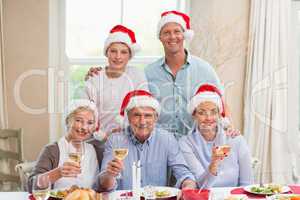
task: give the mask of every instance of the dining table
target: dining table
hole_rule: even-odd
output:
[[[211,197],[212,200],[224,200],[224,198],[232,194],[240,194],[247,195],[248,199],[257,200],[263,200],[267,198],[265,196],[257,195],[253,195],[246,193],[243,189],[243,187],[216,187],[214,188],[210,188],[212,196]],[[32,195],[27,192],[21,192],[17,191],[19,192],[0,192],[0,200],[33,200]],[[300,194],[300,185],[288,185],[291,189],[290,193],[299,194]],[[112,197],[111,193],[102,193],[102,199],[105,200],[116,200],[116,199]],[[54,200],[51,196],[48,200]]]
[[[0,192],[0,200],[34,200],[34,199],[30,193],[26,192],[21,192],[17,191],[19,192]],[[105,200],[110,200],[109,195],[109,193],[102,193],[102,199]],[[48,200],[58,200],[55,198],[49,197]]]

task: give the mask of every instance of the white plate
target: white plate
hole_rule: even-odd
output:
[[[178,195],[178,194],[180,190],[177,188],[170,187],[158,186],[153,186],[153,189],[155,192],[160,191],[168,191],[169,195],[168,196],[160,197],[156,197],[156,199],[167,198],[173,197]]]
[[[251,188],[255,187],[259,187],[259,184],[255,184],[257,185],[252,185],[246,186],[243,188],[245,191],[253,194],[264,195],[273,195],[277,193],[269,193],[257,192],[251,191]],[[289,192],[291,189],[287,186],[282,186],[282,191],[280,192],[281,194],[284,193]],[[268,185],[267,183],[266,185]]]
[[[289,197],[300,196],[300,194],[274,194],[276,195],[268,196],[267,195],[267,200],[279,200],[282,196],[284,198],[285,197]]]
[[[115,191],[109,194],[109,199],[112,200],[123,200],[123,199],[125,200],[126,198],[125,193],[128,192],[128,193],[132,191],[130,190],[117,190],[119,191]],[[124,196],[120,196],[123,194],[124,194]]]
[[[71,187],[63,188],[58,189],[60,188],[58,188],[50,190],[50,197],[57,198],[58,199],[62,199],[66,197],[66,196],[64,197],[60,197],[56,195],[58,191],[61,191],[70,190],[72,186]],[[80,189],[83,187],[78,187],[78,189]],[[83,189],[87,189],[89,188],[85,188]],[[66,194],[68,195],[70,193]]]
[[[171,187],[157,186],[153,186],[153,190],[156,191],[167,191],[171,194],[170,195],[165,197],[160,197],[163,198],[167,198],[177,196],[180,190],[176,188]],[[113,192],[109,195],[110,199],[119,200],[125,200],[126,198],[125,193],[127,192],[131,192],[131,190],[118,190]],[[142,187],[141,195],[143,196],[143,189]],[[160,199],[158,196],[156,199]]]
[[[232,195],[227,195],[229,196],[225,197],[225,200],[247,200],[248,198],[248,196],[244,194],[230,194]]]

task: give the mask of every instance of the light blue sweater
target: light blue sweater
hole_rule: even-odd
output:
[[[196,127],[195,125],[194,127],[187,136],[183,136],[179,141],[180,148],[189,167],[196,179],[200,188],[205,183],[205,188],[214,187],[231,187],[251,184],[252,181],[251,158],[248,146],[245,140],[241,135],[234,138],[226,137],[224,134],[223,129],[219,126],[218,130],[219,130],[214,141],[208,142],[204,139]],[[211,153],[213,144],[220,140],[219,144],[223,142],[224,144],[226,143],[231,146],[231,150],[229,156],[220,162],[218,169],[218,175],[216,176],[213,175],[207,170],[211,160]],[[226,142],[224,141],[226,138]]]

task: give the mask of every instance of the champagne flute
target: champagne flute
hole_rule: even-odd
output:
[[[68,156],[70,161],[78,163],[80,165],[84,155],[85,151],[85,146],[83,141],[77,140],[72,140],[69,142],[68,151]]]
[[[115,158],[122,161],[123,160],[127,157],[128,153],[128,140],[124,134],[120,133],[115,133],[112,139],[113,154]],[[117,178],[122,178],[122,177],[121,173]]]
[[[228,136],[222,131],[218,131],[216,137],[214,145],[217,147],[216,154],[221,157],[225,155],[229,155],[229,154],[231,150],[231,146],[228,144],[229,140]],[[224,173],[222,169],[222,163],[220,163],[218,167],[218,175],[222,175]],[[221,123],[221,128],[223,128],[222,125]]]
[[[51,185],[50,180],[48,175],[38,175],[33,178],[33,184],[32,193],[35,199],[38,200],[46,200],[48,199],[50,195],[50,191]]]

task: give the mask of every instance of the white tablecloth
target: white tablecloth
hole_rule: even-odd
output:
[[[28,196],[29,196],[27,192],[0,192],[0,200],[28,200]]]
[[[26,192],[0,192],[0,200],[28,200],[28,195],[30,195]],[[235,188],[233,187],[227,187],[225,188],[212,188],[212,192],[213,194],[212,199],[215,200],[219,200],[229,195],[231,190]]]

